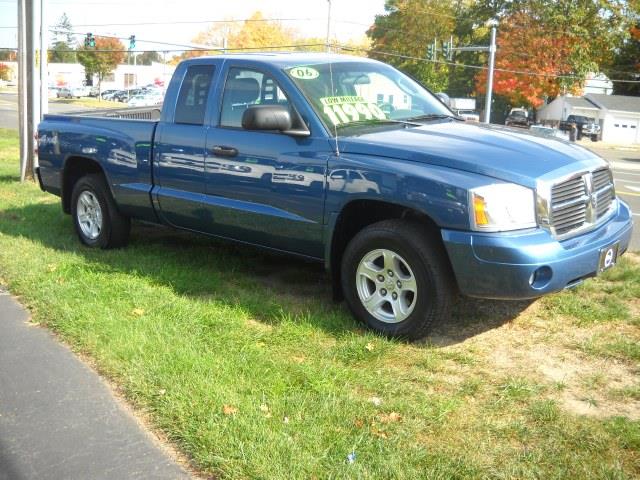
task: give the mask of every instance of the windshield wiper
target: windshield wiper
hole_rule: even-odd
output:
[[[410,121],[410,119],[405,120],[385,119],[372,119],[370,120],[363,120],[353,121],[341,124],[336,126],[337,129],[341,129],[346,127],[359,126],[375,126],[380,125],[391,124],[409,126],[417,126],[419,125]]]
[[[406,121],[412,122],[410,121],[431,120],[445,119],[447,118],[458,119],[460,118],[452,115],[444,114],[422,114],[424,115],[420,115],[412,117],[407,118]]]

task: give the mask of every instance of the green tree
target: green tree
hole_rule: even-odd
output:
[[[6,81],[10,80],[10,73],[9,66],[5,64],[1,63],[0,64],[0,80],[2,80]]]
[[[95,37],[95,47],[78,47],[77,52],[78,62],[84,66],[87,76],[98,75],[98,82],[99,91],[101,91],[101,83],[104,77],[112,72],[117,66],[123,62],[125,55],[125,46],[118,39],[103,37]]]
[[[625,40],[616,53],[610,66],[604,72],[611,78],[640,82],[640,23],[629,28],[629,38]],[[613,94],[640,96],[640,83],[622,82],[615,82]]]
[[[136,56],[136,63],[139,65],[150,65],[154,62],[158,63],[162,62],[162,58],[158,52],[154,51],[146,51],[142,53],[137,55]]]
[[[475,25],[481,25],[488,19],[498,19],[498,51],[496,57],[496,67],[507,70],[517,70],[549,75],[545,77],[497,71],[498,85],[494,85],[512,100],[536,106],[562,92],[572,91],[578,94],[588,73],[603,70],[610,63],[616,48],[620,43],[632,17],[632,1],[622,0],[553,0],[477,0],[467,6],[465,14],[461,16],[458,28],[472,34],[476,30],[476,38],[483,44],[489,44],[487,27],[476,27],[465,19],[474,19]],[[476,76],[478,90],[484,92],[486,81],[486,71]],[[477,57],[477,64],[487,65],[486,53]],[[519,95],[523,90],[530,90],[525,95]]]
[[[17,52],[14,50],[0,50],[0,61],[16,61],[17,57]]]
[[[77,59],[74,51],[75,42],[74,40],[73,27],[66,13],[63,14],[54,26],[53,44],[48,53],[48,61],[54,63],[76,63]]]
[[[370,56],[392,64],[413,76],[435,90],[446,90],[449,77],[449,66],[444,63],[439,63],[426,61],[427,45],[432,43],[436,38],[439,49],[443,41],[448,42],[456,26],[456,2],[444,2],[437,0],[386,0],[385,5],[385,13],[376,17],[374,24],[367,33],[371,41],[372,52]],[[438,61],[444,61],[442,54],[438,53]],[[422,59],[403,58],[402,55]]]

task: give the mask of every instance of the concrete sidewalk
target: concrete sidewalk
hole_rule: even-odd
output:
[[[153,438],[142,430],[134,418],[119,405],[103,381],[46,330],[27,325],[28,313],[7,293],[0,290],[0,480],[151,479],[189,479],[186,472],[158,447]]]

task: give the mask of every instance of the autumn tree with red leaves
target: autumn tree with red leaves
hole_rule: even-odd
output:
[[[494,93],[505,97],[514,105],[525,105],[537,108],[544,103],[545,98],[553,98],[564,92],[579,94],[582,86],[581,80],[574,78],[575,70],[571,54],[581,41],[578,37],[563,36],[561,32],[549,32],[549,28],[544,24],[534,23],[523,13],[517,13],[501,24],[500,33],[498,38],[493,87]],[[476,76],[477,91],[483,95],[486,91],[487,70],[484,70]],[[533,73],[529,74],[514,73],[519,71]]]

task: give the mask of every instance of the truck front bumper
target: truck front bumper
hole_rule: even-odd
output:
[[[546,231],[540,228],[516,232],[486,233],[442,230],[442,236],[461,292],[467,296],[498,299],[521,299],[534,298],[577,285],[585,279],[598,275],[601,252],[612,247],[617,250],[618,259],[627,249],[630,241],[633,225],[631,211],[625,203],[618,199],[616,212],[611,218],[594,230],[567,240],[557,241]]]

